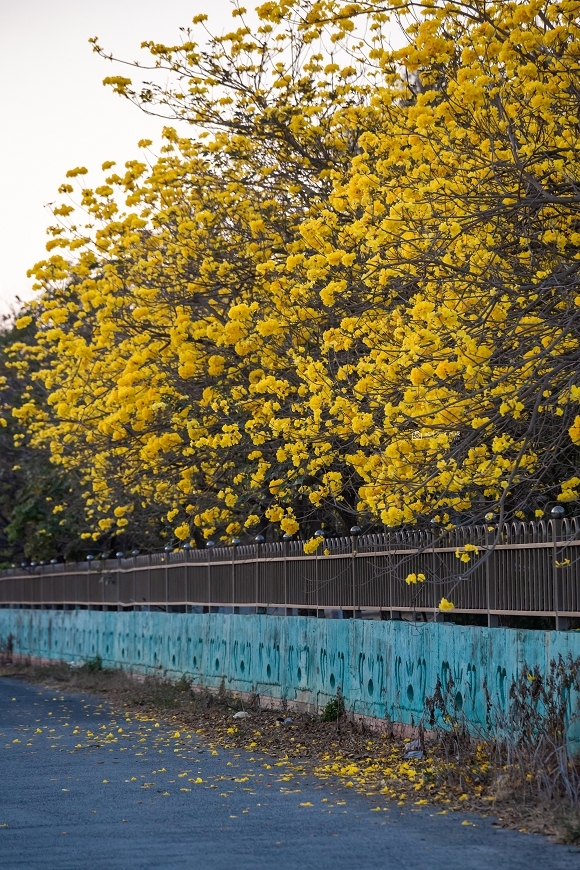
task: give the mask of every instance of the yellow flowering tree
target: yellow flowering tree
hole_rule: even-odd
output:
[[[269,525],[310,538],[320,523],[342,533],[356,520],[390,527],[436,517],[445,525],[459,518],[527,516],[541,510],[540,497],[572,502],[580,492],[576,471],[580,438],[578,366],[579,248],[578,76],[580,2],[341,3],[284,1],[258,7],[259,26],[252,32],[238,8],[239,28],[200,49],[191,30],[177,47],[149,43],[154,65],[169,72],[169,86],[135,85],[129,78],[111,77],[107,83],[143,108],[192,125],[193,138],[168,127],[158,156],[142,141],[146,156],[119,171],[105,163],[103,181],[89,188],[84,167],[72,170],[61,192],[48,259],[36,265],[38,345],[51,414],[39,405],[29,415],[31,436],[37,445],[50,445],[54,462],[81,472],[86,490],[86,521],[92,535],[129,528],[139,510],[182,540],[253,533]],[[406,37],[401,48],[388,46],[395,25]]]
[[[360,150],[345,177],[338,173],[327,206],[302,224],[302,236],[311,244],[304,263],[320,258],[320,269],[301,268],[294,273],[303,298],[317,298],[329,310],[322,338],[323,363],[314,353],[300,360],[298,372],[307,372],[311,428],[350,436],[352,447],[343,458],[361,481],[359,506],[390,527],[434,516],[447,524],[461,514],[475,520],[541,515],[544,500],[572,501],[578,497],[578,336],[580,236],[578,232],[578,3],[508,2],[493,5],[477,3],[397,3],[397,17],[406,16],[407,43],[397,51],[370,51],[384,74],[371,99],[382,121],[359,137]],[[349,7],[354,17],[366,12],[377,23],[386,10],[375,13]]]

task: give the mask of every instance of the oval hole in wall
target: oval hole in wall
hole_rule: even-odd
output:
[[[457,711],[461,711],[463,707],[463,700],[462,693],[458,691],[455,696],[455,707]]]
[[[368,693],[371,697],[373,695],[374,687],[373,680],[369,679],[367,687]]]
[[[302,672],[300,667],[298,667],[297,674],[298,681],[300,682],[302,677]]]
[[[244,673],[245,669],[245,664],[243,660],[240,663],[240,669],[241,673]]]
[[[139,661],[141,656],[140,654],[140,650],[137,650],[137,655]]]
[[[122,655],[124,658],[125,654],[125,650],[126,649],[122,648]]]
[[[216,658],[215,663],[215,669],[216,671],[219,670],[219,658]]]
[[[336,684],[336,682],[334,674],[330,674],[330,678],[329,680],[331,689],[334,689]]]
[[[109,653],[109,646],[106,646],[106,652]]]
[[[194,655],[193,660],[193,667],[196,668],[197,668],[197,659]]]
[[[268,664],[266,673],[269,680],[271,677],[271,668],[270,664]]]
[[[409,702],[413,702],[414,698],[414,691],[413,686],[409,683],[407,690],[407,697],[409,701]]]
[[[174,666],[176,662],[176,658],[174,654],[172,657],[172,663]]]

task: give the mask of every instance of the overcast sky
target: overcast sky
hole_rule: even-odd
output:
[[[179,26],[187,26],[194,15],[204,12],[210,16],[210,28],[217,33],[230,28],[230,0],[117,0],[0,0],[0,198],[0,311],[8,310],[17,296],[28,300],[32,295],[26,271],[45,254],[46,228],[52,218],[45,204],[54,201],[67,169],[80,165],[97,171],[104,160],[116,160],[121,166],[124,161],[141,155],[135,144],[142,138],[157,140],[163,123],[147,116],[102,85],[103,78],[116,72],[131,76],[133,71],[117,67],[94,54],[87,40],[98,35],[102,46],[119,56],[132,60],[144,55],[138,48],[144,39],[173,43],[179,42]]]

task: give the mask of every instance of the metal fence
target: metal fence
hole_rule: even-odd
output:
[[[230,608],[237,612],[247,609],[321,615],[337,609],[347,616],[359,616],[365,611],[376,611],[384,618],[396,618],[412,612],[437,619],[442,596],[454,602],[454,612],[487,615],[488,624],[494,625],[503,614],[553,617],[557,628],[566,628],[570,617],[580,617],[580,518],[489,526],[457,527],[451,531],[421,530],[327,539],[314,555],[306,555],[301,540],[222,547],[72,563],[29,566],[0,571],[0,606],[56,608],[211,610]],[[425,578],[410,584],[405,581],[411,573]],[[469,562],[460,558],[467,553]]]

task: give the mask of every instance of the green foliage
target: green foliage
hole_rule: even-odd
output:
[[[89,673],[95,673],[99,672],[103,670],[103,666],[102,657],[97,654],[96,656],[86,662],[83,667]]]
[[[321,716],[321,720],[325,722],[333,722],[338,720],[345,712],[344,703],[341,693],[338,690],[336,697],[330,699],[327,703]]]

